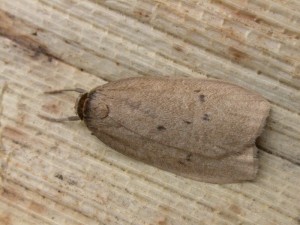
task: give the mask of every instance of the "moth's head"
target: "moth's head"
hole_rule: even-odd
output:
[[[86,107],[86,103],[88,99],[88,94],[90,93],[86,92],[84,93],[79,95],[76,101],[75,105],[75,109],[78,116],[81,120],[83,120],[85,107]]]

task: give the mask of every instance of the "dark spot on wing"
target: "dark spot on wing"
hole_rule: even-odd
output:
[[[194,92],[198,93],[202,90],[194,90]]]
[[[166,128],[164,126],[160,125],[158,127],[157,125],[157,130],[163,131],[161,130],[166,130]]]
[[[204,121],[210,121],[210,118],[208,114],[206,113],[205,113],[202,118]]]
[[[187,120],[183,120],[185,124],[186,123],[187,124],[191,124],[192,122]]]
[[[205,102],[205,95],[202,94],[200,95],[199,96],[200,103],[201,101],[202,103]]]
[[[186,157],[186,159],[187,161],[191,161],[192,153],[188,153]]]

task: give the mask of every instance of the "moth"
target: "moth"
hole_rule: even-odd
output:
[[[259,95],[236,85],[221,81],[208,79],[170,78],[154,77],[140,77],[114,81],[95,88],[88,92],[81,89],[69,89],[54,91],[47,93],[59,93],[63,91],[76,91],[80,93],[75,106],[77,116],[59,119],[49,119],[54,122],[65,121],[83,120],[86,125],[93,135],[112,148],[125,155],[172,173],[196,180],[211,183],[229,183],[253,180],[256,176],[258,168],[257,150],[255,141],[262,132],[270,109],[270,103]]]

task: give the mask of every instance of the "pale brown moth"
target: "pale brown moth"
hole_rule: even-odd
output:
[[[235,85],[220,81],[207,79],[165,78],[152,77],[150,78],[132,78],[115,81],[95,88],[89,92],[79,89],[70,89],[48,92],[49,93],[58,93],[62,91],[76,91],[81,93],[75,107],[78,116],[59,119],[52,119],[50,121],[83,120],[90,131],[104,143],[123,154],[157,167],[185,177],[201,181],[215,183],[227,183],[247,181],[255,179],[258,169],[256,140],[263,130],[271,105],[263,98],[257,94]]]

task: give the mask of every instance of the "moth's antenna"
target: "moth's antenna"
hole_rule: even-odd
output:
[[[62,122],[71,121],[75,121],[82,120],[78,117],[80,116],[72,116],[60,118],[55,118],[49,117],[42,115],[39,114],[38,116],[43,119],[51,122]]]
[[[79,116],[72,116],[60,118],[54,118],[42,115],[39,114],[38,116],[43,119],[52,122],[61,122],[72,121],[76,121],[81,120]],[[58,94],[63,92],[72,91],[77,92],[81,94],[87,93],[87,91],[83,89],[79,88],[76,88],[72,89],[63,89],[48,91],[44,92],[44,94]]]
[[[81,93],[86,93],[87,91],[83,89],[79,88],[74,88],[76,89],[64,89],[49,91],[44,92],[44,94],[57,94],[68,91],[72,91],[77,92],[83,94]]]

